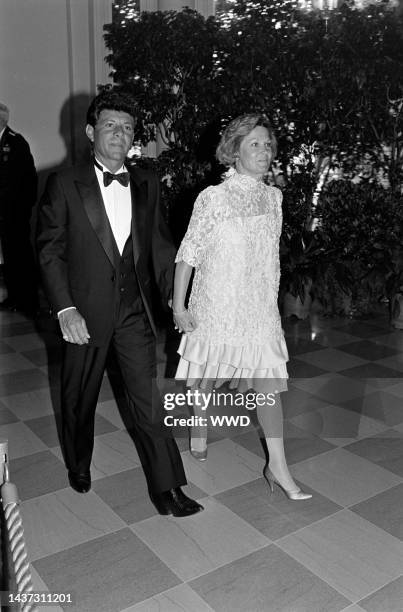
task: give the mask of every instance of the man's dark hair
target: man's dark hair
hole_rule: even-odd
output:
[[[136,123],[135,108],[135,104],[133,99],[129,94],[112,89],[110,90],[106,90],[97,95],[92,101],[87,112],[87,123],[94,128],[103,109],[104,110],[114,110],[128,113],[129,115],[133,117],[134,123]]]

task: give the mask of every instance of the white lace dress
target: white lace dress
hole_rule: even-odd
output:
[[[188,308],[198,325],[194,332],[183,334],[178,351],[181,356],[175,377],[202,388],[212,381],[218,386],[225,381],[230,381],[230,386],[243,390],[250,388],[279,392],[286,390],[288,377],[286,365],[288,358],[277,302],[280,275],[279,244],[282,221],[281,201],[283,196],[279,190],[249,176],[235,173],[219,185],[209,187],[200,193],[196,201],[187,232],[177,253],[176,262],[183,261],[196,268]]]

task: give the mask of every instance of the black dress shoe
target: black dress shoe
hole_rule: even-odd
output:
[[[180,487],[177,487],[161,493],[154,493],[150,494],[151,501],[153,502],[160,515],[172,515],[176,517],[183,517],[192,515],[201,511],[204,509],[199,503],[191,499],[184,494]]]
[[[72,488],[79,493],[87,493],[91,488],[91,476],[89,472],[81,473],[77,473],[69,471],[68,476],[69,482]]]

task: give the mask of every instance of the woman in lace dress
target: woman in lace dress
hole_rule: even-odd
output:
[[[251,390],[275,394],[275,404],[257,407],[257,415],[265,436],[270,458],[264,473],[272,491],[276,482],[291,499],[305,499],[312,496],[300,492],[289,471],[285,458],[283,440],[283,420],[280,392],[287,390],[287,367],[288,355],[277,304],[280,273],[279,246],[282,218],[281,205],[282,195],[280,190],[266,185],[263,180],[276,153],[276,140],[268,119],[262,115],[244,115],[232,121],[224,132],[217,150],[218,161],[234,168],[232,174],[219,185],[209,187],[200,193],[196,201],[188,229],[177,254],[173,303],[175,327],[183,334],[178,352],[181,356],[176,375],[177,379],[186,380],[188,385],[201,390],[212,383],[217,387],[225,381],[240,391]],[[191,454],[203,461],[207,455],[206,430],[192,431]],[[193,268],[195,272],[188,308],[184,307],[186,295]],[[200,408],[193,406],[196,417],[201,415]]]

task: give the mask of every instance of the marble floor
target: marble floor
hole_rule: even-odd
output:
[[[284,327],[290,354],[290,391],[284,396],[286,451],[293,476],[314,498],[304,502],[290,502],[278,488],[271,496],[263,478],[264,454],[256,433],[250,430],[211,441],[207,463],[196,462],[189,454],[185,438],[179,441],[189,482],[186,492],[204,504],[205,512],[185,519],[159,516],[147,496],[146,485],[135,448],[123,424],[109,380],[105,377],[97,411],[92,490],[86,496],[75,493],[68,485],[59,445],[58,371],[60,363],[60,339],[53,321],[45,316],[33,322],[16,313],[0,313],[0,438],[8,439],[11,480],[17,485],[35,590],[73,594],[74,605],[41,607],[41,611],[114,612],[260,612],[402,612],[403,606],[403,332],[390,329],[385,313],[367,320],[313,318],[304,322],[287,322]],[[165,365],[163,338],[157,348],[160,368]]]

